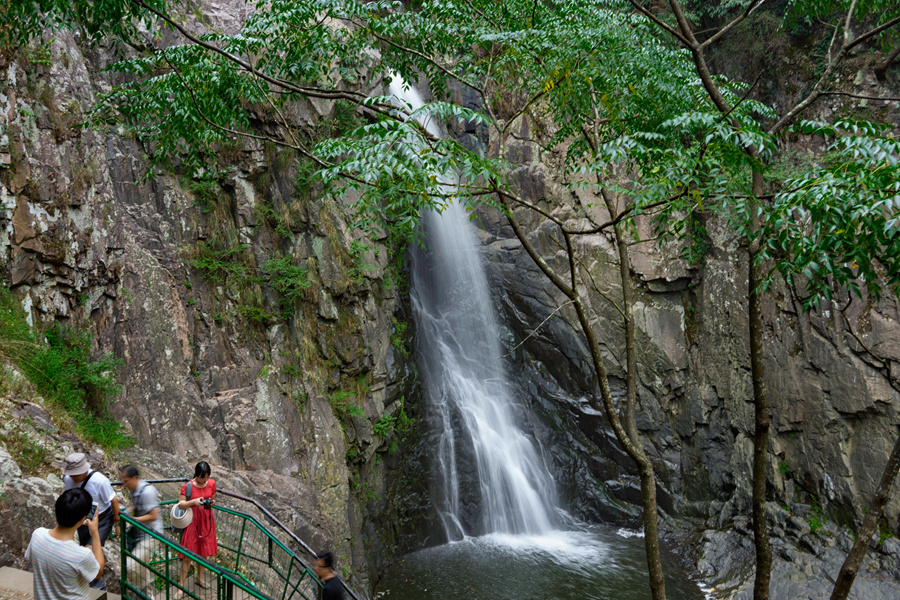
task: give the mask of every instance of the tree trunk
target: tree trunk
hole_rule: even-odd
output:
[[[622,231],[622,224],[613,226],[618,254],[623,303],[622,309],[626,338],[626,396],[625,427],[632,443],[643,451],[636,424],[637,384],[637,368],[633,298],[627,244]],[[643,512],[644,537],[651,588],[654,600],[665,598],[665,581],[661,563],[658,530],[655,474],[651,462],[644,452],[645,461],[637,462],[641,485]],[[618,216],[617,198],[601,187],[601,192],[611,220]]]
[[[665,581],[660,558],[657,519],[656,485],[653,466],[639,441],[633,441],[625,423],[619,418],[609,384],[608,373],[604,364],[600,346],[581,297],[575,285],[575,263],[571,241],[566,235],[566,241],[572,284],[567,284],[546,262],[521,229],[504,197],[500,194],[499,198],[507,210],[507,218],[516,236],[537,266],[551,281],[560,290],[573,302],[580,326],[587,342],[599,387],[603,410],[620,445],[634,462],[638,470],[641,482],[645,544],[652,596],[652,600],[666,600]],[[592,406],[596,405],[596,398],[591,395]],[[627,279],[622,285],[628,285]]]
[[[635,463],[638,469],[641,483],[644,535],[652,598],[654,600],[666,600],[665,580],[661,563],[657,516],[656,487],[654,469],[641,444],[632,442],[616,414],[606,371],[603,365],[599,344],[590,324],[588,316],[579,298],[575,305],[580,324],[588,342],[596,372],[603,375],[600,381],[601,394],[604,404],[604,408],[620,443]]]
[[[768,600],[770,587],[772,556],[766,521],[766,506],[767,456],[770,422],[763,349],[763,330],[761,308],[761,294],[759,287],[763,277],[762,267],[755,264],[757,245],[753,243],[748,251],[749,271],[749,322],[751,373],[754,403],[754,418],[755,422],[752,493],[752,521],[754,536],[756,559],[756,572],[754,584],[754,600]],[[761,173],[753,173],[753,192],[757,197],[762,194],[763,181]],[[753,229],[758,232],[759,224],[754,206]]]
[[[859,571],[860,566],[866,554],[870,540],[874,533],[885,506],[890,498],[893,486],[900,470],[900,437],[898,437],[888,462],[883,473],[881,481],[869,507],[862,527],[852,548],[842,566],[830,598],[832,600],[845,600]]]

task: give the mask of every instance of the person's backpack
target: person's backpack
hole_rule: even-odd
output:
[[[77,529],[78,541],[79,546],[83,546],[87,545],[90,539],[89,529],[87,525],[82,525]],[[96,471],[91,470],[88,475],[81,483],[79,487],[83,490],[91,478],[96,472]]]
[[[143,492],[149,484],[142,482],[132,494],[133,507],[131,516],[136,517],[143,516],[146,512],[143,505]],[[125,540],[126,548],[130,553],[136,547],[137,543],[143,535],[136,525],[126,526],[125,531]]]

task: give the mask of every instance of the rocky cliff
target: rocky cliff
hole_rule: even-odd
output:
[[[0,55],[0,276],[25,308],[29,322],[39,329],[55,322],[91,330],[96,354],[113,353],[124,361],[118,378],[123,390],[110,409],[141,449],[131,455],[164,476],[186,476],[191,465],[202,458],[234,476],[246,493],[259,489],[300,536],[315,547],[331,547],[359,589],[366,589],[370,566],[358,533],[365,528],[385,536],[403,535],[397,504],[386,500],[385,490],[400,459],[386,453],[397,448],[402,433],[390,426],[400,414],[414,420],[417,407],[415,367],[410,363],[400,273],[388,260],[393,248],[348,229],[342,207],[301,178],[298,159],[252,142],[228,150],[229,174],[210,182],[159,173],[145,179],[147,149],[120,133],[80,127],[99,94],[110,89],[113,76],[102,71],[117,55],[137,53],[131,48],[89,47],[66,31]],[[335,127],[335,108],[324,102],[294,107],[292,119],[312,134]],[[204,16],[210,27],[233,31],[244,18],[244,2],[212,2]],[[45,485],[39,490],[20,489],[25,505],[45,502],[56,488]],[[10,556],[22,556],[24,539],[4,537]],[[17,502],[10,490],[0,501],[6,511]],[[391,544],[378,560],[389,560],[398,545]],[[108,456],[108,469],[128,457]],[[57,454],[66,449],[47,440]]]

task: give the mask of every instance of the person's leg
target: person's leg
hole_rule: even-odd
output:
[[[181,566],[180,584],[183,588],[186,581],[189,573],[190,567],[190,561],[186,556],[181,559]]]
[[[113,509],[108,509],[107,511],[101,514],[98,520],[98,532],[102,546],[104,545],[109,537],[114,525]]]
[[[154,574],[149,565],[152,558],[152,552],[153,540],[150,538],[142,538],[137,544],[132,552],[133,557],[128,557],[126,565],[129,581],[143,593],[145,587],[146,587],[154,580]]]
[[[195,579],[196,585],[205,588],[208,586],[204,579],[204,570],[200,563],[195,563]]]
[[[181,589],[177,590],[174,596],[175,600],[183,598],[184,594],[183,587],[184,589],[190,568],[190,561],[187,556],[183,556],[181,560],[181,570],[179,584]]]

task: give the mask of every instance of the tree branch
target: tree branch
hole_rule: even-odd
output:
[[[556,309],[537,326],[518,344],[514,347],[506,354],[501,356],[500,359],[505,359],[511,355],[532,337],[537,334],[538,330],[557,313],[567,306],[573,303],[573,300],[569,300]]]
[[[843,39],[842,48],[846,48],[850,40],[850,26],[852,18],[858,0],[852,0],[845,19],[844,26]]]
[[[871,96],[855,94],[849,92],[835,91],[824,91],[819,94],[822,96],[846,96],[859,99],[879,101],[878,100],[886,102],[900,101],[900,97],[890,97],[892,96],[885,97]]]
[[[278,78],[257,71],[250,64],[239,57],[210,43],[202,40],[188,31],[170,17],[147,4],[142,0],[129,0],[166,22],[193,43],[208,50],[224,57],[231,62],[238,65],[268,83],[303,96],[328,100],[336,100],[343,99],[359,104],[366,100],[367,96],[357,92],[330,90],[320,88],[299,86]],[[391,105],[369,104],[367,108],[393,119],[399,119],[391,112],[396,109]]]
[[[679,3],[675,0],[669,0],[669,4],[678,23],[682,34],[689,42],[688,46],[693,50],[702,50],[695,36],[694,35],[689,22],[686,17]]]
[[[517,196],[495,185],[494,192],[519,205],[527,208],[541,215],[547,219],[553,222],[562,229],[564,225],[562,221],[545,210],[532,203],[520,198]]]
[[[900,44],[886,59],[882,64],[874,69],[876,76],[880,80],[884,78],[888,69],[893,62],[900,54]]]
[[[897,17],[861,35],[855,39],[846,46],[846,50],[848,51],[857,45],[865,41],[871,37],[877,35],[886,30],[900,23],[900,17]]]
[[[601,42],[599,40],[589,51],[582,56],[575,62],[574,66],[556,80],[550,88],[544,88],[530,99],[504,123],[503,127],[498,131],[501,135],[505,133],[509,126],[533,104],[546,94],[549,90],[571,77],[572,73],[589,57],[592,55]]]
[[[758,0],[758,1],[748,6],[746,10],[740,15],[722,28],[712,36],[701,44],[701,48],[705,49],[707,47],[725,35],[738,24],[748,17],[754,11],[769,0]]]
[[[780,119],[767,132],[772,136],[778,133],[803,111],[822,95],[824,86],[836,66],[852,48],[866,40],[900,23],[900,17],[895,18],[859,36],[852,41],[847,42],[848,37],[850,16],[855,5],[855,0],[845,21],[844,43],[835,58],[830,63],[808,96]]]
[[[216,123],[207,117],[197,101],[193,89],[184,79],[175,65],[163,54],[164,59],[169,66],[176,77],[188,93],[195,109],[202,119],[213,128],[231,135],[270,142],[277,145],[292,149],[311,159],[321,167],[333,166],[315,156],[300,144],[293,145],[284,141],[265,135],[258,135],[247,132],[239,131]]]
[[[599,233],[610,227],[614,227],[627,217],[638,209],[644,210],[657,207],[666,204],[686,195],[687,193],[687,187],[677,194],[668,198],[639,207],[633,205],[622,211],[617,216],[602,224],[592,228],[583,230],[566,230],[567,233],[573,235],[587,235]]]
[[[576,290],[569,287],[566,283],[549,265],[529,240],[511,211],[507,200],[507,196],[503,194],[494,180],[494,189],[503,205],[507,210],[507,218],[516,235],[523,247],[538,267],[551,281],[557,288],[571,300],[575,301],[578,297]]]
[[[637,10],[661,28],[668,32],[675,37],[685,45],[685,46],[691,47],[691,42],[680,34],[678,31],[662,21],[646,9],[636,0],[629,0],[636,10]]]

